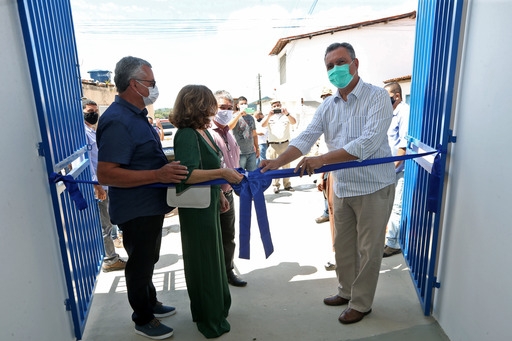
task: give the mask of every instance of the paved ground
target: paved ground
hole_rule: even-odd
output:
[[[408,269],[401,254],[383,260],[380,277],[372,313],[359,323],[352,325],[341,325],[337,319],[343,308],[325,306],[322,302],[323,297],[336,293],[337,285],[334,272],[324,270],[324,263],[333,260],[328,223],[316,224],[314,219],[321,214],[323,207],[322,195],[313,184],[314,178],[291,179],[296,191],[274,194],[271,189],[266,191],[267,206],[275,251],[269,258],[265,259],[255,217],[252,223],[251,260],[235,259],[236,270],[249,284],[244,288],[231,287],[232,305],[228,319],[232,330],[218,339],[226,341],[345,340],[420,340],[425,341],[448,340],[434,319],[423,315]],[[174,216],[166,219],[160,260],[156,266],[154,278],[160,300],[167,304],[176,306],[178,314],[163,319],[164,323],[176,329],[172,339],[190,341],[205,340],[192,321],[184,277],[178,218]],[[147,339],[134,333],[130,307],[127,300],[123,272],[100,273],[83,340],[122,340],[127,341]]]

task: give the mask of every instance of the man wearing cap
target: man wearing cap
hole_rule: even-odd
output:
[[[324,99],[332,95],[332,89],[328,88],[329,87],[324,87],[322,91],[321,96],[320,96],[322,100],[326,100]]]
[[[296,119],[290,114],[286,108],[282,107],[281,102],[277,99],[271,100],[271,109],[268,114],[263,120],[261,125],[268,128],[268,140],[267,159],[275,159],[288,148],[290,137],[290,126],[296,123]],[[294,191],[289,178],[284,178],[283,183],[284,189],[288,191]],[[279,193],[280,183],[280,179],[276,178],[273,182],[274,189],[274,193]],[[282,165],[283,168],[290,168],[290,163]]]

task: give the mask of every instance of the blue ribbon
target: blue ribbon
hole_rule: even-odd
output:
[[[264,192],[275,178],[286,178],[300,176],[300,172],[294,172],[293,168],[274,170],[261,173],[261,169],[249,172],[239,168],[238,172],[245,176],[239,184],[231,184],[234,190],[240,197],[239,220],[240,224],[239,235],[239,258],[250,259],[250,237],[252,202],[254,202],[258,224],[266,258],[270,256],[274,250],[269,225]],[[315,170],[315,174],[342,169],[367,166],[421,157],[441,152],[438,150],[417,154],[408,154],[399,156],[359,161],[352,161],[326,165]],[[76,180],[70,176],[64,176],[54,173],[50,177],[51,182],[63,181],[72,198],[79,209],[85,209],[87,205],[75,183],[79,182],[97,184],[97,182]],[[434,213],[437,209],[437,194],[439,190],[435,183],[439,184],[440,155],[437,155],[434,162],[428,196],[428,210]],[[227,183],[223,178],[211,181],[203,182],[194,185],[214,185]],[[146,186],[153,187],[166,187],[175,186],[175,184],[167,184],[157,183]]]
[[[87,203],[82,194],[79,188],[76,180],[70,175],[63,175],[56,173],[52,173],[49,178],[50,183],[56,183],[62,180],[71,198],[74,202],[78,210],[83,210],[88,207]]]

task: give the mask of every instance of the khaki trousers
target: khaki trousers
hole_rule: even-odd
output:
[[[353,197],[342,198],[334,197],[335,238],[334,242],[336,265],[336,272],[339,284],[338,295],[350,301],[348,307],[361,312],[368,312],[372,306],[378,280],[383,253],[386,225],[390,215],[394,199],[395,185],[393,184],[371,194]]]
[[[289,142],[286,142],[281,144],[277,144],[269,143],[267,150],[267,154],[266,155],[267,159],[275,159],[281,154],[288,148]],[[283,178],[283,184],[284,188],[291,187],[291,183],[289,178]],[[280,186],[280,179],[277,178],[273,180],[273,186],[277,187],[278,189]],[[290,163],[286,164],[281,167],[284,169],[290,168]]]

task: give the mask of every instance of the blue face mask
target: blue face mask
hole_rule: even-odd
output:
[[[328,72],[328,76],[331,83],[338,88],[341,89],[345,88],[352,81],[353,77],[349,70],[350,66],[353,62],[353,60],[350,64],[336,65],[330,70]]]

